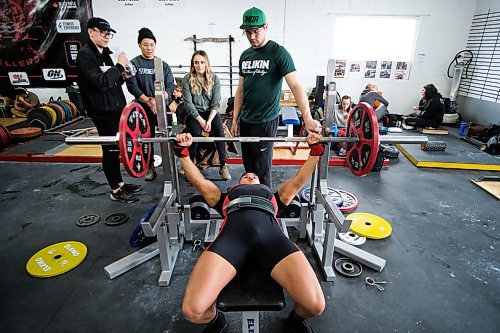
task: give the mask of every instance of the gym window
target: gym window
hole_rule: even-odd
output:
[[[332,55],[333,59],[362,60],[387,60],[412,61],[415,45],[419,22],[418,17],[384,16],[368,16],[336,15],[334,21]]]

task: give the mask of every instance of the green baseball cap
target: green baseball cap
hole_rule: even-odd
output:
[[[264,26],[266,23],[266,17],[263,11],[255,7],[253,7],[244,12],[243,17],[243,22],[241,26],[240,25],[240,29],[245,29],[258,28]]]

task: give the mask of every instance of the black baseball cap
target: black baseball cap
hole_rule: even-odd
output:
[[[114,33],[116,33],[116,31],[115,30],[111,28],[110,24],[104,19],[96,17],[95,17],[88,20],[87,27],[88,29],[95,28],[96,28],[102,31],[110,31]]]

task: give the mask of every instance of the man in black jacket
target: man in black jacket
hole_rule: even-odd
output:
[[[114,136],[118,132],[121,113],[126,104],[125,97],[121,87],[127,78],[131,75],[125,68],[128,60],[124,52],[120,52],[116,66],[110,56],[111,52],[107,45],[116,32],[105,19],[95,17],[90,19],[87,24],[87,30],[89,37],[88,43],[80,49],[77,59],[78,75],[78,83],[86,111],[92,120],[100,136]],[[111,190],[110,196],[112,200],[130,203],[139,200],[134,193],[141,191],[143,186],[123,183],[120,167],[119,148],[115,145],[102,145],[102,167]]]

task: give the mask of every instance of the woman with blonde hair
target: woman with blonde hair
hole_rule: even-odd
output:
[[[207,53],[201,49],[193,53],[191,60],[190,71],[185,75],[182,85],[182,92],[184,104],[188,114],[186,121],[186,127],[189,133],[194,137],[201,136],[203,132],[208,133],[214,137],[224,137],[224,132],[222,120],[219,114],[221,95],[221,88],[220,81],[217,75],[212,72]],[[219,155],[220,167],[220,173],[224,179],[229,180],[231,176],[226,166],[227,156],[226,142],[216,142],[216,147]],[[193,161],[197,150],[197,144],[193,143],[189,148],[190,157]]]

